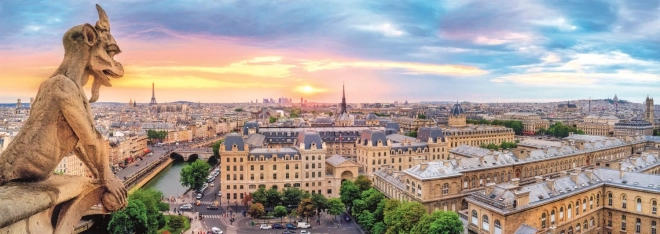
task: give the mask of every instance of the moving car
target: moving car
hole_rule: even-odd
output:
[[[297,227],[297,228],[301,228],[305,229],[307,228],[311,228],[311,224],[310,224],[306,222],[298,222]]]
[[[216,227],[212,227],[211,231],[215,234],[223,234],[223,231]]]
[[[207,206],[207,209],[210,210],[218,210],[219,208],[219,206],[214,204],[214,205]]]
[[[272,227],[266,224],[261,224],[260,228],[259,229],[263,230],[267,230],[272,229]]]
[[[222,197],[222,192],[220,191],[218,191],[218,196],[221,197]]]
[[[203,197],[203,193],[198,193],[196,197],[197,199],[201,199]]]
[[[274,229],[284,229],[284,227],[280,224],[276,223],[271,226],[273,230]]]
[[[286,229],[289,230],[295,230],[297,229],[296,226],[292,225],[294,224],[288,223],[286,225]]]
[[[305,230],[303,230],[299,233],[302,234],[311,234],[311,233]]]
[[[190,204],[185,204],[179,207],[181,208],[178,209],[183,210],[190,210],[192,209],[192,205]]]

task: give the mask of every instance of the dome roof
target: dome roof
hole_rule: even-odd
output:
[[[375,115],[375,114],[371,113],[367,115],[366,120],[375,120],[379,118]]]
[[[455,103],[450,112],[450,114],[455,116],[458,115],[464,114],[465,112],[462,108],[459,103]]]

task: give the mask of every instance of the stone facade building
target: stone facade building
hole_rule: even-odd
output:
[[[514,120],[521,121],[523,125],[523,134],[535,134],[538,130],[542,129],[549,129],[549,123],[547,120],[543,120],[538,114],[526,112],[511,112],[503,114],[499,119],[504,120]]]
[[[645,120],[632,120],[634,121],[619,122],[614,125],[614,137],[625,136],[648,136],[653,135],[653,124]]]
[[[583,131],[586,135],[609,136],[614,136],[614,125],[620,121],[617,117],[609,115],[589,115],[583,119],[583,121],[577,123],[577,128]]]

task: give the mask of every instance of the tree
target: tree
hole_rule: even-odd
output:
[[[340,197],[342,202],[348,207],[352,207],[352,202],[360,198],[360,192],[359,187],[355,185],[352,181],[348,180],[347,180],[342,183],[342,184],[340,188]]]
[[[373,188],[371,188],[361,193],[361,201],[362,199],[365,203],[367,209],[371,212],[375,212],[380,202],[385,199],[385,195],[379,191]]]
[[[353,200],[351,210],[351,214],[355,216],[359,216],[364,210],[368,211],[366,202],[361,199],[356,199],[358,200]]]
[[[128,232],[131,233],[147,233],[148,223],[147,218],[146,209],[144,205],[141,201],[129,199],[127,206],[125,209],[114,212],[108,225],[108,231],[113,234],[123,234]]]
[[[167,222],[161,211],[165,211],[169,210],[169,204],[165,203],[161,201],[163,194],[161,191],[151,188],[147,189],[140,189],[136,191],[129,196],[129,199],[139,201],[144,204],[148,223],[147,228],[150,230],[157,230],[165,226]],[[147,233],[156,233],[150,231]]]
[[[309,217],[313,217],[316,213],[316,208],[311,200],[312,199],[306,198],[308,199],[303,199],[300,203],[297,209],[297,212],[302,216],[306,218],[307,218],[307,222],[309,221]]]
[[[273,188],[272,188],[266,191],[266,204],[265,202],[266,207],[273,207],[281,204],[281,195],[277,189]]]
[[[387,234],[410,233],[413,227],[417,224],[424,214],[426,214],[426,210],[422,204],[418,202],[405,202],[400,205],[394,210],[385,214],[384,222],[387,227]]]
[[[286,207],[282,206],[276,206],[274,209],[273,213],[275,217],[277,217],[281,218],[281,222],[283,222],[283,216],[284,218],[287,214],[287,210]]]
[[[335,217],[336,220],[336,216],[342,214],[345,210],[345,204],[338,198],[329,198],[327,204],[328,208],[327,212]]]
[[[446,212],[442,211],[436,211],[431,214],[425,214],[411,231],[411,233],[434,233],[459,234],[463,233],[463,224],[456,213],[449,211]]]
[[[319,213],[324,212],[328,209],[328,204],[327,206],[328,201],[323,194],[313,194],[311,198],[314,205],[317,209],[318,214]]]
[[[384,222],[381,221],[376,223],[371,230],[371,234],[384,234],[386,232],[387,228],[384,223]]]
[[[248,210],[248,212],[247,212],[252,218],[256,219],[260,218],[265,214],[265,210],[264,206],[260,203],[253,203]]]
[[[270,116],[269,119],[269,123],[273,123],[277,122],[278,118],[273,116]]]
[[[417,117],[419,119],[426,119],[427,118],[426,115],[422,114],[418,114]]]
[[[168,133],[169,132],[165,131],[147,130],[147,137],[151,142],[153,145],[155,139],[161,141],[167,138]]]
[[[208,171],[210,168],[209,164],[201,160],[197,160],[192,163],[183,167],[180,173],[180,181],[183,187],[189,187],[195,190],[200,189],[205,181],[208,175]]]
[[[253,200],[252,195],[250,193],[246,193],[243,199],[242,200],[242,204],[245,206],[243,207],[248,207],[250,202]]]
[[[284,190],[282,194],[282,204],[287,207],[298,205],[301,201],[303,192],[299,189],[294,187],[293,188],[289,188]]]
[[[508,149],[517,148],[517,144],[514,142],[509,142],[503,141],[500,145],[499,147],[503,149]]]
[[[411,137],[417,137],[417,131],[412,131],[407,133],[404,135]]]
[[[218,141],[213,144],[212,147],[214,155],[215,156],[219,156],[219,151],[220,147],[224,140],[222,140],[222,139]]]
[[[187,219],[187,216],[173,215],[168,217],[168,226],[174,229],[179,229],[184,227],[186,222],[185,219]]]
[[[267,203],[266,192],[265,188],[264,187],[260,187],[253,193],[252,194],[252,200],[253,204],[258,203],[262,204],[263,205]]]
[[[235,112],[241,112],[244,110],[241,108],[237,108],[236,107]]]
[[[327,114],[331,117],[332,117],[334,113],[332,112],[326,112],[326,114]]]
[[[357,218],[358,223],[361,225],[363,229],[367,230],[371,230],[376,222],[376,221],[373,214],[367,210],[366,210],[362,212]]]
[[[370,179],[363,175],[359,175],[356,179],[354,183],[359,188],[360,192],[366,191],[372,187],[372,182]]]

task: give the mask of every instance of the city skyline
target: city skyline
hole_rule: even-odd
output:
[[[504,8],[501,3],[473,2],[411,2],[406,4],[350,1],[281,4],[277,2],[200,2],[196,4],[180,1],[163,3],[154,1],[116,2],[103,3],[113,25],[113,33],[123,53],[115,57],[125,65],[126,75],[121,79],[113,80],[113,88],[102,88],[99,102],[126,102],[130,99],[149,104],[151,83],[156,84],[156,96],[160,102],[186,101],[212,103],[248,102],[265,97],[290,97],[296,102],[301,97],[312,102],[338,103],[341,98],[341,81],[346,83],[347,103],[406,101],[537,102],[610,98],[617,94],[619,98],[639,103],[648,95],[653,96],[660,84],[657,37],[652,36],[660,30],[657,13],[658,3],[624,2],[511,2]],[[60,38],[65,31],[81,22],[94,24],[96,17],[93,3],[74,1],[26,3],[21,1],[6,1],[0,5],[0,78],[0,103],[9,103],[35,96],[39,83],[50,75],[61,61],[63,51]]]

